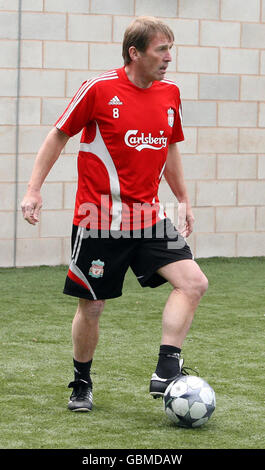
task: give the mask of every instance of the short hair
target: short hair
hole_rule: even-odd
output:
[[[170,27],[160,20],[154,17],[147,16],[143,16],[135,19],[127,28],[124,34],[122,49],[122,55],[124,60],[124,64],[127,65],[131,62],[131,60],[129,52],[129,48],[133,46],[138,50],[142,52],[145,52],[149,44],[153,38],[156,34],[160,33],[166,37],[169,41],[174,42],[174,34]]]

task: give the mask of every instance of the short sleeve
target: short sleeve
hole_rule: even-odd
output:
[[[77,134],[93,119],[92,114],[93,114],[94,96],[94,90],[90,85],[90,81],[85,81],[81,86],[70,102],[69,104],[63,113],[55,123],[54,126],[61,130],[71,137]]]
[[[182,107],[179,89],[176,86],[176,92],[177,90],[175,101],[175,106],[174,121],[172,133],[170,141],[170,144],[182,141],[184,140],[183,126],[182,115]]]

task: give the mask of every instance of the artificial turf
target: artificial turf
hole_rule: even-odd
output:
[[[94,388],[94,410],[90,413],[72,413],[66,409],[70,391],[67,383],[73,379],[71,325],[77,302],[74,298],[63,295],[62,290],[67,270],[66,266],[0,269],[1,351],[0,385],[2,405],[1,410],[0,449],[264,449],[264,378],[265,258],[213,258],[196,260],[209,279],[209,288],[198,308],[190,331],[183,346],[185,365],[194,368],[215,389],[217,404],[216,409],[209,422],[197,429],[184,429],[175,427],[164,413],[161,400],[154,400],[148,395],[149,381],[156,365],[161,335],[161,313],[171,288],[166,284],[156,289],[141,289],[131,271],[127,273],[122,297],[107,301],[101,320],[100,339],[93,362],[92,377]]]

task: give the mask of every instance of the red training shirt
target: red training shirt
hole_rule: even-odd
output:
[[[153,82],[149,88],[139,88],[128,79],[124,66],[84,82],[73,98],[64,112],[54,125],[69,136],[73,136],[83,129],[78,158],[78,182],[73,223],[89,228],[119,230],[137,229],[150,226],[165,217],[157,195],[159,184],[165,166],[169,144],[184,140],[181,119],[181,105],[179,89],[174,82],[167,79]]]

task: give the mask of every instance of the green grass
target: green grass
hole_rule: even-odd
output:
[[[264,449],[264,378],[265,258],[213,259],[197,260],[209,279],[209,288],[198,309],[191,329],[184,344],[185,365],[194,368],[216,389],[217,407],[210,421],[199,429],[190,430],[174,427],[163,412],[161,400],[154,400],[148,395],[149,381],[156,364],[161,332],[161,312],[171,288],[167,284],[156,289],[141,289],[131,272],[127,273],[122,297],[108,301],[101,320],[101,334],[93,365],[94,399],[95,405],[92,414],[71,413],[66,409],[70,391],[66,386],[73,377],[72,360],[71,324],[76,305],[76,299],[61,294],[67,267],[49,267],[14,269],[0,269],[1,307],[1,375],[0,379],[1,401],[0,449],[237,449]]]

